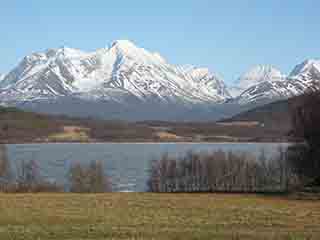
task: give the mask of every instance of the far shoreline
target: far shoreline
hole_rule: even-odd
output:
[[[93,142],[32,142],[10,143],[0,143],[0,144],[7,145],[40,145],[51,144],[49,145],[56,144],[72,144],[76,145],[85,144],[124,144],[122,145],[131,144],[144,145],[165,144],[193,144],[193,145],[197,144],[201,145],[202,144],[214,144],[218,145],[229,144],[279,144],[292,144],[295,142],[285,141],[256,141],[258,142],[253,141],[241,142],[242,141],[224,142],[214,142],[204,141],[200,142],[194,141],[195,142],[190,141],[188,142],[180,141],[173,142],[175,141],[153,141],[155,142],[149,141],[108,141],[104,142],[100,141],[96,142],[92,141]]]

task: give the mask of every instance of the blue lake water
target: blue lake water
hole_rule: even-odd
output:
[[[275,154],[280,146],[285,148],[289,145],[285,143],[112,143],[74,144],[66,143],[64,144],[35,144],[7,145],[8,156],[12,163],[13,168],[17,167],[21,161],[35,160],[40,167],[42,176],[50,180],[55,181],[60,184],[66,183],[67,172],[71,164],[75,162],[83,163],[87,163],[93,160],[103,162],[105,167],[106,172],[111,178],[114,191],[135,191],[142,192],[146,190],[146,181],[151,160],[159,158],[162,154],[167,153],[170,155],[178,156],[182,155],[191,150],[197,152],[209,152],[217,150],[242,152],[247,151],[258,155],[262,149],[269,155]]]

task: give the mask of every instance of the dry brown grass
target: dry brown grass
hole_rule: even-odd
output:
[[[67,142],[71,141],[86,142],[90,140],[89,134],[90,130],[91,129],[77,126],[64,126],[61,132],[48,136],[48,141],[67,141]]]
[[[108,194],[87,194],[83,195],[75,194],[44,194],[0,195],[0,239],[136,239],[320,239],[320,201],[289,200],[285,198],[247,195],[201,194],[183,194],[112,193]]]
[[[160,139],[161,140],[179,140],[183,139],[183,138],[175,134],[169,132],[161,131],[159,132],[157,132],[155,133],[156,137]]]

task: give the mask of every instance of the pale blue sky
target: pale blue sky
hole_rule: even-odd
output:
[[[241,73],[256,64],[271,64],[277,66],[285,73],[289,72],[295,65],[307,58],[320,58],[320,0],[270,0],[266,1],[226,0],[221,1],[211,0],[163,0],[159,1],[145,0],[129,0],[125,1],[93,0],[86,1],[82,0],[2,0],[0,6],[0,28],[1,32],[0,43],[0,73],[5,73],[12,69],[22,57],[33,52],[64,45],[85,50],[92,50],[106,46],[115,39],[128,39],[147,49],[160,52],[169,62],[176,64],[190,64],[206,67],[218,73],[229,83],[237,79]]]

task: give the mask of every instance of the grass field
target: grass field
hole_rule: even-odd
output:
[[[284,198],[248,195],[200,194],[174,194],[111,193],[98,195],[56,194],[26,194],[16,195],[6,194],[0,195],[0,239],[88,239],[320,239],[320,201],[290,200]]]

